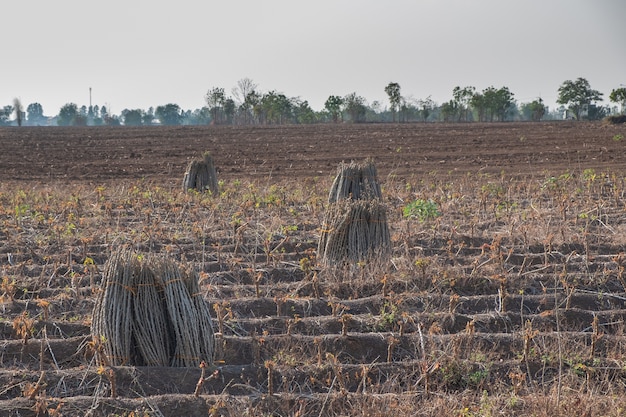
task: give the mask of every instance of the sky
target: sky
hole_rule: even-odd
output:
[[[124,109],[145,109],[174,102],[187,111],[203,107],[207,91],[218,86],[229,95],[240,79],[250,78],[261,92],[274,91],[309,102],[313,110],[322,110],[328,96],[355,93],[371,104],[378,100],[384,107],[389,105],[384,89],[391,81],[400,84],[402,97],[415,100],[429,98],[440,104],[451,99],[454,86],[474,86],[479,91],[490,86],[510,88],[519,104],[541,97],[550,107],[554,107],[562,81],[585,77],[593,88],[603,93],[606,105],[611,90],[626,85],[626,1],[622,0],[272,0],[54,0],[5,1],[0,9],[3,42],[0,51],[0,106],[10,105],[18,97],[24,106],[38,101],[47,116],[56,115],[63,104],[89,105],[91,87],[93,105],[105,106],[116,115]]]

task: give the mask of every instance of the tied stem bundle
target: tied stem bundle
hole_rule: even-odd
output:
[[[103,289],[95,303],[91,330],[94,341],[103,345],[96,355],[106,355],[99,362],[108,362],[113,365],[158,366],[174,366],[179,367],[198,366],[203,360],[208,363],[213,362],[214,344],[213,329],[208,307],[199,293],[198,277],[195,273],[182,271],[175,263],[153,255],[143,256],[126,249],[113,254],[105,266],[102,285]]]
[[[381,188],[378,182],[376,168],[371,160],[367,160],[362,164],[353,163],[347,164],[342,163],[329,193],[329,205],[326,212],[324,223],[318,246],[318,259],[325,265],[345,263],[355,263],[370,259],[374,256],[387,256],[390,252],[390,236],[387,220],[386,208],[382,202]]]
[[[191,189],[200,192],[209,191],[214,195],[218,195],[218,183],[216,170],[213,159],[208,153],[205,153],[202,160],[194,160],[190,162],[185,173],[183,181],[183,190],[187,191]]]

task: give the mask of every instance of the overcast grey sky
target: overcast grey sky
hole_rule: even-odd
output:
[[[26,0],[4,1],[0,9],[0,25],[3,35],[0,78],[0,106],[8,105],[18,96],[24,105],[39,101],[46,115],[55,115],[64,103],[89,104],[89,86],[92,90],[93,104],[106,105],[117,115],[124,108],[133,109],[175,103],[188,110],[203,107],[205,93],[213,87],[223,87],[229,95],[238,80],[248,77],[257,83],[262,92],[273,90],[308,101],[314,110],[321,110],[328,95],[344,95],[355,92],[370,103],[377,100],[388,106],[384,88],[390,81],[400,83],[402,96],[420,99],[430,96],[438,103],[450,100],[454,86],[509,87],[518,102],[528,102],[540,96],[552,107],[559,87],[563,81],[583,77],[608,100],[609,91],[626,83],[626,0],[327,0],[232,0],[226,1],[192,0]]]

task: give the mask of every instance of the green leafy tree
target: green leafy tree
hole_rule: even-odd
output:
[[[231,125],[236,111],[236,106],[237,108],[235,101],[231,98],[227,98],[224,102],[224,107],[223,105],[224,112],[225,118],[226,116],[226,122]]]
[[[495,91],[495,97],[492,110],[496,117],[501,121],[505,121],[511,111],[515,110],[515,102],[513,98],[514,94],[506,87],[502,87]]]
[[[577,121],[580,120],[584,109],[588,108],[589,105],[602,100],[602,96],[603,94],[596,90],[591,89],[589,82],[585,79],[580,77],[574,81],[568,80],[564,81],[558,90],[558,97],[556,103],[568,106],[568,109],[572,111]]]
[[[453,100],[449,100],[451,101],[446,102],[441,105],[440,110],[441,116],[445,122],[453,121],[458,113],[458,104]]]
[[[60,126],[67,126],[74,125],[77,115],[79,114],[77,105],[74,103],[66,103],[60,110],[57,119],[57,124]]]
[[[244,109],[239,110],[245,112],[244,123],[256,123],[260,122],[260,118],[262,111],[260,104],[261,96],[257,91],[253,90],[247,94],[244,103],[240,106]]]
[[[27,106],[26,114],[27,112],[27,120],[30,125],[36,125],[42,123],[46,121],[46,119],[43,113],[43,109],[41,103],[32,103]]]
[[[218,124],[222,122],[223,117],[224,109],[223,109],[226,98],[224,88],[215,87],[210,89],[205,96],[205,98],[207,105],[210,110],[214,124]]]
[[[198,125],[206,125],[210,123],[211,117],[209,109],[206,106],[199,109],[194,110],[188,117],[185,124]]]
[[[265,123],[272,124],[280,124],[290,122],[293,115],[292,110],[293,106],[291,102],[284,94],[271,91],[261,96],[260,104]]]
[[[475,113],[476,117],[478,121],[482,122],[486,120],[487,109],[487,105],[485,97],[482,93],[476,92],[470,100],[470,104]]]
[[[612,90],[609,96],[610,101],[619,104],[621,108],[621,113],[626,113],[626,88],[622,87],[617,89]]]
[[[365,117],[367,109],[364,97],[359,96],[355,93],[351,93],[343,98],[343,105],[344,109],[349,116],[351,121],[354,123],[358,123],[365,122]]]
[[[299,99],[295,99],[293,105],[293,110],[294,116],[296,123],[303,124],[310,124],[316,122],[317,118],[315,113],[307,101],[300,101]]]
[[[0,109],[0,126],[6,126],[10,124],[10,117],[13,112],[13,106],[9,105],[8,105],[1,108]]]
[[[456,86],[453,90],[453,100],[455,101],[458,112],[459,121],[462,119],[468,122],[469,118],[469,113],[470,103],[475,93],[475,87],[469,86],[462,88],[460,86]]]
[[[396,113],[400,107],[402,98],[401,93],[401,89],[399,84],[394,82],[390,82],[384,89],[389,98],[392,115],[392,121],[395,122],[396,120]]]
[[[143,123],[143,111],[139,109],[135,109],[131,110],[126,109],[121,112],[121,116],[123,120],[124,125],[129,126],[141,126]]]
[[[343,103],[344,102],[342,97],[332,95],[328,97],[325,103],[325,109],[329,114],[333,122],[333,123],[337,123],[341,115],[341,111]]]
[[[504,121],[510,111],[514,108],[513,93],[512,94],[506,86],[499,89],[490,86],[482,91],[482,92],[473,102],[480,106],[479,115],[480,113],[483,117],[479,119],[482,121],[494,121],[494,119]]]
[[[148,126],[152,124],[155,117],[154,113],[154,109],[153,107],[149,107],[147,111],[143,113],[142,120],[143,125],[147,125]]]
[[[180,125],[182,122],[182,116],[180,107],[176,104],[170,103],[164,106],[158,106],[155,111],[155,117],[159,120],[162,125]]]
[[[546,113],[546,109],[541,98],[539,98],[529,103],[523,103],[520,107],[521,112],[524,119],[534,121],[540,121]]]

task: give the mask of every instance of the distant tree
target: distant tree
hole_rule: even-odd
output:
[[[328,97],[325,103],[325,108],[331,116],[333,123],[337,123],[341,115],[341,111],[343,103],[343,98],[336,96],[332,95]]]
[[[131,110],[126,109],[121,112],[121,115],[124,125],[129,126],[141,126],[143,123],[143,111],[139,109],[135,109]]]
[[[147,111],[143,113],[142,120],[143,125],[147,125],[148,126],[152,124],[155,117],[154,114],[154,109],[153,107],[149,107]]]
[[[237,105],[241,106],[246,100],[249,94],[257,90],[258,86],[252,79],[248,78],[244,78],[237,81],[237,86],[232,89],[232,94]]]
[[[155,111],[155,117],[159,120],[162,125],[180,125],[182,122],[181,108],[176,104],[170,103],[163,106],[158,106]]]
[[[352,123],[358,123],[365,122],[365,115],[367,110],[366,103],[365,99],[355,93],[351,93],[343,98],[343,105],[344,109],[349,116]]]
[[[209,108],[205,106],[200,109],[194,110],[188,117],[187,124],[200,125],[206,125],[210,123],[211,119]]]
[[[448,101],[442,104],[440,110],[441,116],[446,123],[455,119],[458,112],[458,103],[453,100]]]
[[[539,98],[529,103],[523,103],[520,107],[521,112],[524,119],[534,121],[540,121],[546,113],[546,109],[541,98]]]
[[[261,103],[262,94],[256,91],[251,91],[246,97],[244,104],[252,112],[250,120],[246,120],[247,123],[260,123],[262,117],[263,111]]]
[[[43,109],[40,103],[32,103],[27,106],[27,120],[29,124],[34,125],[44,122],[45,118],[43,113]]]
[[[226,99],[225,93],[223,88],[215,87],[210,89],[205,96],[205,100],[210,110],[212,115],[213,123],[217,124],[222,122],[223,107]]]
[[[492,122],[496,120],[504,121],[512,110],[515,109],[515,102],[513,99],[513,94],[506,86],[498,89],[492,86],[486,88],[480,93],[474,93],[470,102],[471,106],[478,112],[478,120]]]
[[[610,106],[601,106],[594,104],[589,104],[587,110],[587,118],[590,120],[601,120],[610,115]]]
[[[120,126],[121,124],[120,118],[118,116],[111,114],[107,114],[106,118],[102,121],[108,126]]]
[[[567,106],[574,114],[576,120],[580,120],[583,110],[589,107],[589,105],[602,100],[602,96],[603,94],[596,90],[591,89],[589,82],[585,79],[580,77],[574,81],[568,80],[564,81],[558,90],[558,97],[556,102]]]
[[[21,127],[22,126],[23,118],[23,106],[21,102],[18,98],[14,98],[13,102],[13,106],[16,116],[16,120],[17,124]]]
[[[621,88],[612,90],[609,96],[610,101],[620,105],[621,114],[622,113],[626,113],[626,88]]]
[[[399,84],[394,82],[390,82],[384,89],[389,98],[392,115],[392,121],[395,122],[396,120],[396,114],[400,107],[402,98],[401,93],[401,88]]]
[[[8,105],[1,108],[0,109],[0,126],[6,126],[10,124],[10,117],[13,112],[13,106],[9,105]]]
[[[291,122],[293,117],[292,108],[293,110],[293,105],[290,100],[284,94],[271,91],[261,96],[260,105],[262,109],[262,115],[264,123],[275,124],[281,124]]]
[[[60,110],[58,115],[57,122],[58,126],[68,126],[73,125],[78,114],[78,106],[74,103],[66,103]]]
[[[76,114],[71,124],[74,126],[87,126],[88,124],[88,119],[87,115],[80,112]]]
[[[315,113],[309,105],[308,101],[300,101],[298,98],[293,101],[293,108],[294,116],[296,123],[303,124],[310,124],[316,122],[317,118]]]
[[[482,93],[477,92],[471,97],[470,104],[476,114],[476,119],[481,122],[486,120],[487,109],[487,105],[485,97]]]
[[[492,109],[494,115],[501,121],[505,121],[508,117],[509,113],[515,109],[515,102],[513,98],[514,94],[506,87],[501,87],[500,89],[496,90]]]
[[[434,102],[429,95],[426,99],[418,100],[417,104],[418,106],[420,116],[422,121],[426,122],[436,106]]]
[[[224,112],[226,119],[227,124],[232,124],[234,116],[236,111],[236,106],[237,108],[235,101],[231,98],[227,98],[224,102]]]
[[[254,119],[254,105],[258,104],[258,99],[260,99],[256,93],[257,85],[251,78],[244,78],[237,81],[237,86],[232,89],[232,93],[236,107],[235,112],[237,121],[235,122],[247,125],[253,123]]]
[[[468,117],[470,105],[471,100],[475,93],[475,87],[469,86],[462,88],[460,86],[456,86],[453,90],[453,99],[456,103],[457,113],[460,121],[462,119],[468,122],[469,118]]]

